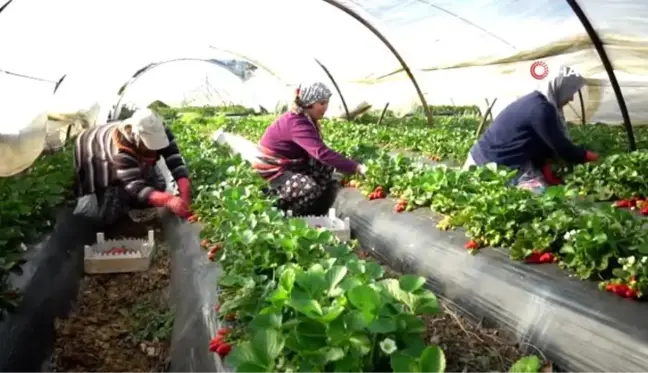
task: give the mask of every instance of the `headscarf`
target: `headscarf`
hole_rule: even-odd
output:
[[[320,101],[328,100],[332,95],[332,93],[328,87],[322,82],[317,81],[315,82],[304,82],[300,84],[296,90],[294,110],[297,113],[303,113],[306,108]]]
[[[574,96],[585,84],[585,79],[571,67],[567,66],[561,66],[561,68],[549,77],[547,85],[540,91],[556,109],[558,118],[564,133],[568,135],[564,112],[560,105]]]

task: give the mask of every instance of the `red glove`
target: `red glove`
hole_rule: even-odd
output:
[[[586,150],[585,157],[585,161],[588,162],[593,162],[598,160],[599,159],[599,155],[595,153],[588,150]]]
[[[170,210],[176,215],[182,218],[189,218],[192,214],[189,209],[188,206],[183,199],[179,197],[174,196],[169,200],[168,200],[165,206]]]
[[[168,192],[154,191],[149,195],[148,200],[149,204],[155,207],[165,207],[169,209],[176,215],[180,217],[187,218],[192,215],[191,214],[185,201],[179,197],[174,196]]]
[[[168,201],[172,199],[174,197],[172,194],[165,192],[158,191],[154,191],[149,194],[148,201],[149,204],[154,207],[165,207]]]
[[[554,175],[552,170],[551,167],[551,161],[547,161],[543,167],[541,169],[545,179],[549,184],[554,185],[559,185],[563,183],[563,181],[555,175]]]
[[[178,186],[179,195],[187,205],[188,207],[191,203],[191,187],[189,179],[185,177],[178,179],[176,182]]]

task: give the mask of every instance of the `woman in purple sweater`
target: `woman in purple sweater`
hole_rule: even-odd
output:
[[[366,167],[332,150],[324,143],[319,122],[324,116],[332,93],[322,82],[303,83],[298,87],[292,110],[282,115],[267,128],[259,143],[259,149],[263,155],[254,167],[260,175],[270,182],[271,192],[279,196],[279,207],[283,210],[291,210],[295,216],[323,214],[330,206],[330,193],[333,189],[332,173],[334,168],[346,174],[365,173]]]

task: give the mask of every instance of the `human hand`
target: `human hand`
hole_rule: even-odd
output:
[[[366,165],[360,164],[357,169],[357,172],[363,175],[365,175],[367,171],[367,167],[365,166]]]
[[[170,210],[176,215],[183,218],[187,218],[191,216],[191,212],[189,210],[187,203],[180,197],[175,196],[168,200],[165,206]]]

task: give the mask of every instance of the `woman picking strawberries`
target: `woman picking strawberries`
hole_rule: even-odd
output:
[[[592,162],[598,160],[598,155],[574,144],[567,135],[563,107],[573,100],[574,96],[585,84],[583,77],[569,67],[564,67],[550,80],[544,92],[534,91],[513,102],[500,113],[478,141],[473,146],[464,165],[464,170],[473,165],[482,165],[493,162],[519,171],[512,183],[522,188],[542,193],[547,186],[561,182],[551,173],[550,160],[555,157],[559,157],[570,163]]]
[[[331,194],[334,190],[333,185],[332,172],[334,168],[346,174],[365,173],[366,167],[332,150],[324,143],[319,122],[327,111],[329,100],[333,93],[321,82],[302,83],[297,89],[292,110],[282,115],[267,128],[258,145],[260,151],[263,155],[254,166],[258,173],[270,183],[271,192],[279,196],[279,207],[283,210],[291,210],[295,216],[306,215],[319,215],[325,213],[330,206]]]
[[[77,137],[74,152],[74,162],[77,178],[76,182],[78,202],[75,214],[89,217],[107,225],[114,223],[132,209],[141,209],[153,207],[166,207],[178,216],[186,218],[190,216],[189,207],[191,200],[188,172],[172,134],[158,115],[147,109],[135,111],[133,116],[123,121],[113,122],[85,130]],[[167,166],[177,183],[180,196],[177,197],[165,191],[166,183],[156,165],[160,157],[164,158]]]

